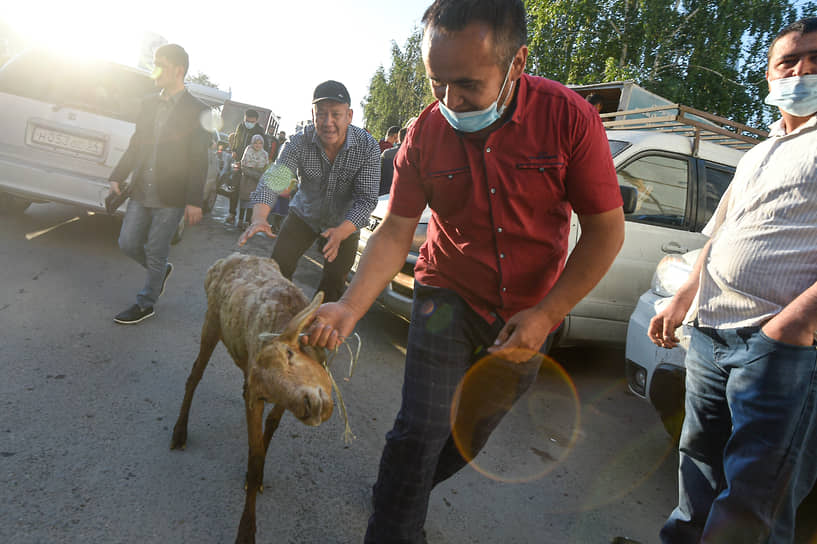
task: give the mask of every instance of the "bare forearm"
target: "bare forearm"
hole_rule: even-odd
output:
[[[403,265],[411,244],[412,236],[416,220],[409,226],[392,226],[387,218],[369,239],[352,282],[340,301],[347,304],[353,311],[358,319],[362,317],[388,283],[400,269]]]
[[[266,222],[271,209],[269,205],[262,203],[256,203],[253,208],[253,215],[252,213],[253,222]]]
[[[703,247],[687,279],[678,290],[673,298],[673,303],[681,305],[685,313],[688,310],[699,288],[701,272],[707,257],[711,244],[711,239]]]
[[[812,343],[817,326],[817,283],[815,283],[786,306],[764,326],[764,332],[775,339],[795,344],[808,345]]]

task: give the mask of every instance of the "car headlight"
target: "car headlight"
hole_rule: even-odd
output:
[[[651,284],[651,289],[655,294],[665,297],[670,297],[674,295],[681,286],[687,279],[692,270],[692,266],[682,255],[667,255],[660,260],[654,273]]]

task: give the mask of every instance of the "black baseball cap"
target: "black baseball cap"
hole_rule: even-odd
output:
[[[322,100],[331,100],[351,105],[351,100],[348,92],[346,88],[342,83],[332,80],[328,80],[318,85],[314,90],[312,103],[314,104]]]

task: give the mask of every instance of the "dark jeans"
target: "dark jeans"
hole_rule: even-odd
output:
[[[289,212],[281,225],[271,256],[278,264],[282,275],[288,279],[292,278],[300,258],[316,239],[320,238],[319,247],[323,247],[325,240],[297,215]],[[324,302],[330,302],[337,301],[345,290],[345,282],[354,262],[360,233],[356,231],[341,243],[336,258],[331,262],[324,261],[323,274],[317,290],[325,293]]]
[[[758,327],[718,330],[702,327],[694,329],[686,361],[686,415],[680,440],[679,503],[660,532],[662,542],[675,544],[698,543],[789,543],[793,541],[796,509],[814,484],[817,468],[817,349],[780,343],[765,336]]]
[[[503,324],[500,320],[490,325],[478,315],[453,291],[416,284],[408,339],[401,407],[392,430],[387,433],[377,481],[374,487],[374,512],[370,518],[365,539],[366,543],[423,543],[422,531],[432,488],[455,473],[467,464],[452,438],[451,411],[454,395],[468,369],[486,355],[485,349],[492,345]],[[458,429],[469,427],[468,439],[461,442],[470,459],[476,456],[506,413],[535,380],[541,361],[538,357],[526,363],[518,364],[500,360],[476,382],[470,381],[459,400],[456,423]]]

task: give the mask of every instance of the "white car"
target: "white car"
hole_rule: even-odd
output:
[[[104,211],[104,200],[109,191],[108,177],[127,148],[142,99],[156,91],[153,81],[145,71],[109,62],[69,59],[45,50],[31,49],[13,58],[0,68],[0,208],[0,212],[22,212],[33,202],[63,202],[96,211]],[[202,200],[204,210],[209,212],[215,201],[218,169],[215,152],[216,133],[211,133],[212,142],[208,175]],[[118,212],[124,213],[125,205]]]
[[[677,290],[688,277],[700,253],[700,249],[681,255],[668,256],[662,259],[656,268],[649,290],[642,294],[629,320],[625,350],[625,365],[628,387],[636,395],[647,400],[654,406],[670,436],[677,439],[684,416],[685,370],[684,362],[692,330],[690,315],[675,332],[680,341],[678,346],[668,349],[655,345],[648,337],[647,333],[651,319],[667,305]]]
[[[680,255],[703,246],[707,238],[700,232],[712,214],[731,179],[735,168],[744,151],[705,141],[698,142],[697,151],[694,138],[647,130],[608,130],[607,134],[620,185],[625,193],[626,228],[624,245],[605,277],[567,316],[555,342],[562,346],[588,342],[625,344],[628,320],[641,294],[648,289],[657,263],[667,255]],[[406,264],[381,294],[379,300],[392,311],[409,319],[413,292],[413,271],[419,248],[424,241],[430,210],[426,209],[420,221]],[[380,199],[367,228],[362,229],[359,250],[362,254],[369,236],[385,215],[388,196]],[[573,214],[568,249],[573,250],[580,235],[578,217]],[[627,210],[628,199],[632,209]]]

